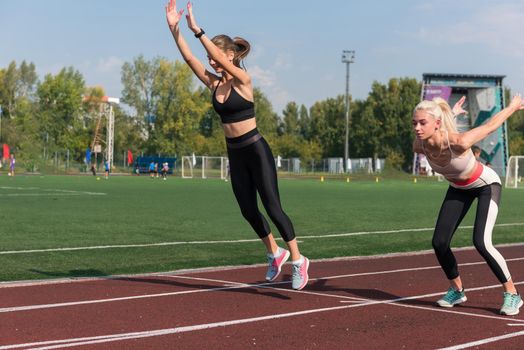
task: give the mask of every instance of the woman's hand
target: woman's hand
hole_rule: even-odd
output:
[[[452,109],[453,115],[456,116],[463,114],[467,114],[467,111],[462,108],[466,98],[466,96],[462,96],[455,104]]]
[[[172,31],[176,26],[177,26],[184,11],[184,8],[179,11],[176,10],[176,0],[170,0],[168,4],[165,6],[166,12],[166,18],[169,26]]]
[[[201,31],[201,29],[197,24],[192,11],[192,3],[189,1],[188,0],[187,6],[188,14],[187,12],[186,17],[189,29],[194,33],[197,34]]]
[[[523,110],[524,108],[523,100],[521,95],[520,94],[516,94],[512,99],[508,107],[513,109],[514,111]]]

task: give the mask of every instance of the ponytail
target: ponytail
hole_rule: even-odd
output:
[[[422,101],[414,108],[414,113],[419,110],[424,110],[429,114],[436,120],[441,120],[441,128],[451,133],[457,133],[457,128],[454,116],[450,106],[445,100],[439,97],[437,97],[430,101],[426,100]]]
[[[235,52],[235,56],[233,60],[233,63],[239,68],[241,63],[242,65],[245,70],[245,67],[243,63],[243,59],[249,54],[250,50],[250,44],[244,39],[240,37],[235,37],[233,40],[236,48]]]
[[[449,132],[457,133],[457,128],[454,115],[451,108],[447,102],[447,101],[442,98],[438,97],[437,97],[432,100],[440,107],[442,114],[440,120],[441,118],[442,127]]]

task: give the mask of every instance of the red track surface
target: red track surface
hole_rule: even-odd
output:
[[[302,291],[291,291],[289,280],[290,266],[285,266],[281,277],[274,284],[261,281],[266,271],[263,266],[190,272],[179,274],[68,281],[54,281],[41,284],[0,285],[0,349],[57,348],[98,349],[232,349],[260,348],[301,349],[433,349],[446,347],[492,349],[524,349],[524,313],[513,317],[500,316],[498,312],[502,301],[502,288],[475,250],[456,251],[468,299],[464,305],[446,309],[435,306],[435,302],[448,287],[445,277],[432,253],[312,262],[310,269],[310,284]],[[500,248],[518,285],[524,280],[524,246]]]

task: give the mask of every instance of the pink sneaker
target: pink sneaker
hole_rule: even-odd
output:
[[[267,257],[269,266],[266,275],[266,280],[269,281],[274,281],[278,276],[280,274],[282,265],[289,259],[290,254],[289,250],[281,249],[281,253],[278,257],[274,257],[272,254],[268,254]]]
[[[303,261],[301,264],[297,264],[293,263],[292,282],[292,288],[296,290],[301,290],[307,285],[309,277],[308,274],[309,263],[309,259],[303,256]]]

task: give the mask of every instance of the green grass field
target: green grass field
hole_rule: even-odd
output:
[[[216,180],[170,178],[164,181],[147,177],[115,176],[108,180],[85,176],[19,176],[12,178],[2,175],[0,179],[0,281],[167,271],[188,268],[259,263],[266,261],[263,245],[241,215],[229,183]],[[362,180],[349,182],[329,179],[324,182],[316,180],[280,179],[280,190],[284,208],[294,223],[303,254],[311,258],[324,258],[412,251],[431,249],[431,230],[328,237],[321,236],[357,232],[428,228],[433,226],[447,186],[444,182],[422,181],[415,183],[407,178],[403,180]],[[523,223],[524,191],[503,189],[501,208],[497,224]],[[26,250],[158,243],[167,242],[231,241],[254,240],[247,242],[200,243],[156,246],[33,252]],[[524,225],[496,226],[494,234],[495,243],[524,242]],[[454,246],[471,246],[471,229],[459,229],[454,239]],[[462,224],[472,226],[474,206]]]

